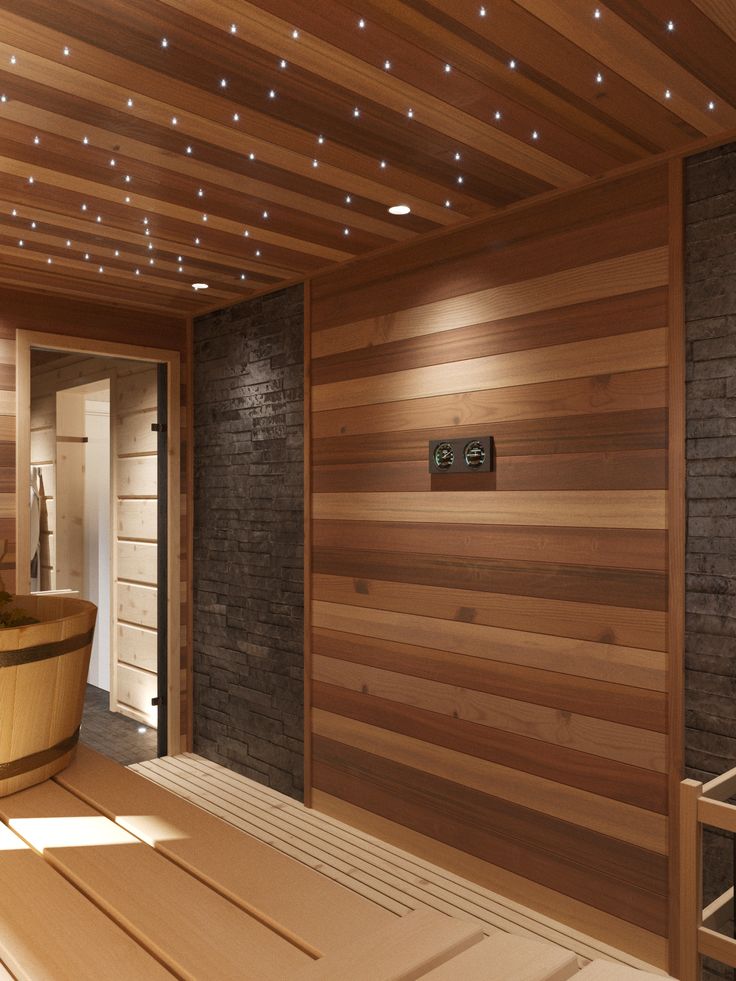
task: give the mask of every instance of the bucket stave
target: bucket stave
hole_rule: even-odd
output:
[[[12,603],[40,621],[36,624],[0,629],[0,796],[5,796],[45,780],[66,767],[73,759],[79,734],[97,609],[93,604],[72,596],[15,596]]]

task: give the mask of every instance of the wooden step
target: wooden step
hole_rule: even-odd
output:
[[[567,981],[574,976],[577,981],[578,963],[576,956],[571,952],[555,945],[509,934],[498,933],[465,951],[452,961],[421,976],[421,981],[509,981]]]
[[[289,981],[406,981],[421,978],[436,966],[451,960],[471,946],[480,942],[483,935],[479,928],[428,909],[412,911],[405,917],[397,918],[387,927],[376,933],[367,933],[356,942],[311,964]]]
[[[172,981],[172,975],[130,937],[3,824],[0,825],[0,981],[16,978],[20,981],[118,981],[125,976],[140,981]]]
[[[271,847],[81,744],[73,764],[58,775],[57,782],[114,820],[118,824],[246,910],[256,910],[264,921],[276,924],[314,957],[339,949],[367,931],[376,931],[394,921],[396,916]],[[180,835],[166,834],[166,826],[181,829]]]
[[[575,981],[662,981],[666,976],[651,973],[599,960],[591,963],[575,976]]]
[[[57,870],[178,977],[206,981],[213,978],[223,981],[279,981],[296,975],[312,958],[274,931],[232,904],[220,895],[51,780],[0,800],[1,819]],[[173,838],[186,838],[187,829],[171,824],[165,827],[158,821],[158,833]],[[117,977],[134,977],[127,969]]]

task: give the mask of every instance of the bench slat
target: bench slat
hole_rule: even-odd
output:
[[[135,977],[137,981],[172,981],[172,975],[4,825],[0,826],[0,980],[16,978],[20,981],[119,981],[123,977]]]
[[[557,946],[522,937],[499,933],[474,946],[453,960],[422,976],[421,981],[457,981],[461,978],[465,981],[554,981],[567,981],[574,976],[577,980],[578,962],[574,953]]]
[[[482,931],[476,925],[453,919],[429,909],[423,909],[411,912],[375,934],[365,934],[362,938],[343,949],[314,962],[294,977],[292,981],[406,981],[414,981],[436,966],[446,962],[482,939]]]
[[[55,783],[50,781],[0,800],[0,814],[8,825],[95,903],[179,977],[201,981],[212,979],[238,981],[283,981],[312,961],[306,954],[111,821]],[[186,836],[188,830],[171,825],[158,831],[173,836]]]
[[[583,969],[579,974],[575,976],[575,981],[662,981],[665,976],[642,971],[604,961],[594,961]]]
[[[391,924],[395,915],[262,842],[80,744],[75,762],[58,776],[57,782],[89,802],[128,830],[244,908],[257,908],[266,920],[280,926],[316,955],[338,949],[365,934]],[[145,818],[148,814],[186,830],[186,837],[172,840],[156,837]]]

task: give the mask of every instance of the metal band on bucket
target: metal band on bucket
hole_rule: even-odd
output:
[[[9,651],[0,651],[0,668],[16,666],[45,660],[75,652],[84,648],[92,643],[94,632],[94,628],[86,633],[52,643]]]
[[[48,748],[5,763],[0,763],[0,780],[6,779],[21,775],[49,764],[55,761],[74,748],[78,742],[80,731],[80,727],[69,737]]]

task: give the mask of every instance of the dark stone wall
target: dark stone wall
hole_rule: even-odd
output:
[[[195,752],[301,800],[303,791],[303,287],[297,286],[248,301],[194,321],[194,372],[194,746]]]
[[[688,520],[686,600],[686,762],[688,775],[703,781],[736,766],[736,143],[689,159],[686,166],[686,308],[688,356],[687,411],[687,478]],[[705,840],[705,891],[707,902],[733,882],[733,845],[726,834],[707,833]],[[708,963],[704,977],[731,977],[731,972]]]

